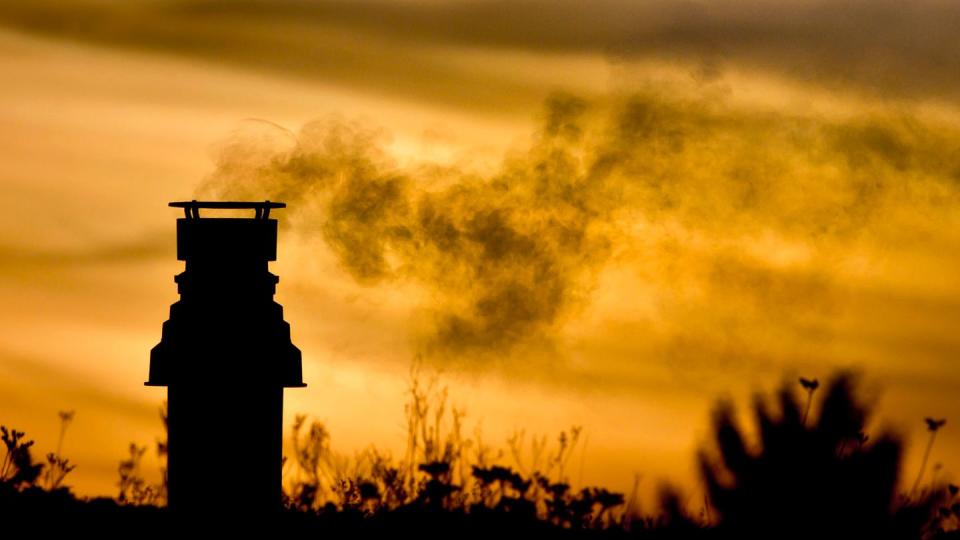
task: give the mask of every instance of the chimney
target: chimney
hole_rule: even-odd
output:
[[[283,320],[283,307],[272,300],[279,278],[268,271],[268,262],[276,260],[277,220],[269,218],[271,209],[285,208],[285,204],[273,202],[190,202],[170,202],[171,207],[183,208],[185,216],[177,220],[177,259],[185,262],[185,270],[175,277],[181,299],[170,307],[170,319],[163,323],[162,340],[151,350],[148,386],[168,387],[168,500],[171,511],[178,514],[225,512],[239,516],[259,517],[278,511],[281,501],[283,387],[302,387],[301,352],[291,341],[289,324]],[[200,209],[253,209],[253,218],[201,218]]]

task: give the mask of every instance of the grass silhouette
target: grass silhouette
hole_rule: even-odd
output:
[[[329,432],[322,423],[298,414],[289,430],[291,454],[284,459],[284,509],[273,525],[283,532],[341,535],[412,534],[419,536],[482,536],[500,534],[560,537],[719,538],[850,538],[919,539],[960,537],[960,488],[933,484],[918,494],[897,492],[901,477],[902,441],[890,433],[864,434],[871,410],[856,397],[856,376],[842,372],[831,377],[816,396],[810,380],[800,380],[806,399],[801,403],[793,385],[785,385],[771,398],[756,396],[752,407],[757,440],[750,443],[736,420],[733,404],[720,400],[712,415],[712,442],[697,454],[706,495],[700,515],[691,515],[679,490],[666,485],[660,490],[658,511],[640,516],[634,498],[599,487],[572,488],[566,470],[582,432],[578,426],[562,433],[553,443],[544,437],[528,439],[519,431],[508,442],[508,453],[484,445],[479,432],[471,437],[463,435],[463,412],[448,405],[447,391],[432,379],[425,384],[417,371],[412,372],[406,412],[408,442],[400,460],[372,448],[351,457],[333,451]],[[139,464],[148,447],[131,444],[118,469],[118,497],[78,500],[62,482],[72,469],[57,451],[47,463],[34,463],[24,432],[1,428],[6,451],[0,466],[0,520],[18,522],[68,517],[72,528],[121,531],[125,527],[145,527],[157,534],[177,525],[163,506],[165,485],[149,485],[142,477]],[[241,528],[242,516],[210,515],[210,530]],[[155,449],[162,458],[167,446],[162,438]],[[210,497],[230,497],[211,486]],[[70,419],[61,416],[63,431]]]

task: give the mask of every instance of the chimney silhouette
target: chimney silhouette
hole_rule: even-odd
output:
[[[281,490],[283,387],[303,387],[300,350],[291,343],[289,324],[283,320],[283,307],[272,300],[279,278],[268,271],[268,262],[276,259],[277,221],[269,217],[271,209],[286,207],[282,202],[201,202],[171,202],[169,206],[184,209],[185,217],[177,220],[177,259],[185,262],[185,271],[175,277],[181,299],[170,307],[170,319],[163,323],[162,340],[151,350],[148,386],[168,386],[168,502],[172,512],[186,514],[224,510],[240,517],[257,517],[280,510]],[[256,213],[252,218],[200,218],[200,209],[251,209]]]

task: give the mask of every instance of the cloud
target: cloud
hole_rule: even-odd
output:
[[[936,98],[955,101],[960,97],[960,55],[953,43],[960,30],[960,6],[949,0],[923,0],[906,3],[895,0],[729,0],[706,2],[607,0],[510,0],[441,2],[366,0],[200,2],[165,1],[116,3],[40,0],[28,3],[9,3],[0,8],[0,24],[64,38],[185,55],[425,100],[475,107],[527,106],[554,86],[576,85],[576,78],[558,78],[547,84],[526,77],[504,56],[491,75],[470,51],[533,53],[539,55],[604,55],[623,61],[653,59],[704,66],[702,73],[718,77],[727,67],[755,69],[804,83],[903,98]]]
[[[142,419],[147,418],[151,420],[155,417],[156,407],[152,404],[136,400],[122,393],[106,391],[99,385],[88,381],[82,376],[58,366],[49,358],[26,356],[5,349],[0,349],[0,355],[5,376],[2,384],[5,399],[1,400],[4,408],[11,407],[24,411],[31,405],[35,406],[37,387],[41,388],[44,393],[55,394],[58,402],[66,406],[81,409],[86,413],[92,410],[98,412],[108,411],[114,414],[121,414]],[[52,403],[44,406],[55,410],[56,405]],[[21,396],[26,396],[19,403]]]
[[[40,248],[9,244],[0,244],[0,272],[6,271],[20,274],[43,270],[63,271],[70,267],[133,262],[153,261],[175,254],[175,239],[171,238],[169,232],[158,232],[149,233],[133,240],[98,244],[79,248]]]

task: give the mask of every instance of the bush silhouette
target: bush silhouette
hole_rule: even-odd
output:
[[[818,416],[805,418],[808,408],[799,404],[791,387],[784,385],[778,393],[779,411],[775,415],[766,401],[759,397],[754,400],[758,445],[751,450],[735,420],[731,403],[721,402],[713,414],[713,431],[717,453],[701,451],[699,457],[709,499],[719,517],[718,530],[736,537],[819,538],[920,538],[932,514],[933,502],[929,496],[923,500],[909,501],[898,494],[902,448],[900,440],[892,434],[884,433],[871,439],[863,432],[870,410],[855,397],[856,376],[841,372],[826,385]],[[803,384],[812,397],[811,383]]]

